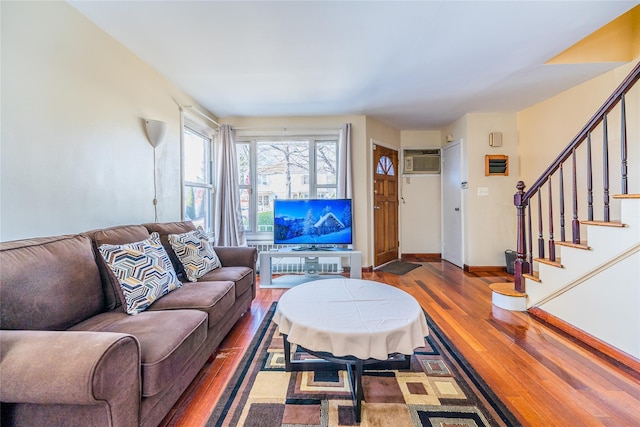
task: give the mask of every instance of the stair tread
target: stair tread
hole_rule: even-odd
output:
[[[576,244],[576,243],[564,241],[556,241],[555,244],[559,246],[563,246],[586,250],[591,250],[591,249],[590,245],[589,247],[586,241],[581,241],[581,242]]]
[[[590,225],[600,226],[615,227],[626,227],[626,224],[624,224],[620,221],[611,221],[607,222],[603,221],[582,221],[581,224]]]
[[[615,199],[640,199],[640,194],[617,194],[612,196]]]
[[[494,283],[489,286],[492,291],[503,295],[514,297],[526,297],[527,295],[526,293],[522,293],[515,290],[514,287],[515,286],[513,282],[504,282],[500,283]]]
[[[528,278],[539,283],[542,283],[542,281],[539,276],[539,272],[535,271],[532,273],[524,273],[522,276],[526,278]]]
[[[555,261],[552,261],[547,258],[534,258],[534,261],[545,264],[561,268],[563,268],[560,257],[557,257]]]

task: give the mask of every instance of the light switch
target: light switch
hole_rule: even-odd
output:
[[[477,192],[478,196],[488,196],[489,194],[489,188],[487,187],[478,187]]]

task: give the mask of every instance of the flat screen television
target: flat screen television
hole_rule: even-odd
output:
[[[331,245],[352,244],[352,199],[275,199],[274,204],[274,244],[298,245],[295,249],[303,249],[307,250],[324,249]]]

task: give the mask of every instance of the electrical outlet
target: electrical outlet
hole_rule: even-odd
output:
[[[477,192],[478,196],[488,196],[489,194],[489,188],[487,187],[478,187]]]

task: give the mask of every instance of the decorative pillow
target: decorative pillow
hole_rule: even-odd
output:
[[[114,245],[104,244],[99,247],[99,252],[117,278],[123,291],[126,302],[126,313],[134,315],[143,311],[159,298],[182,286],[177,277],[167,253],[161,243],[159,234],[154,231],[149,238],[143,241],[120,245]]]
[[[194,282],[207,273],[222,266],[219,259],[213,248],[213,247],[204,231],[200,228],[183,234],[169,234],[168,239],[174,251],[184,268],[186,277],[189,281]]]

